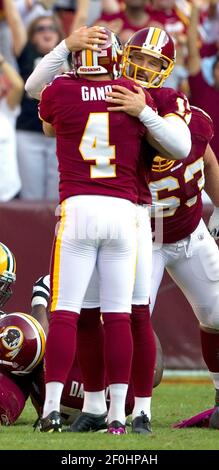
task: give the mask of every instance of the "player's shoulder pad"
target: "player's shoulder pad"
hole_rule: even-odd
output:
[[[208,121],[213,124],[213,123],[212,119],[208,113],[201,108],[197,107],[192,105],[191,108],[192,114],[196,114],[203,118],[204,120]]]
[[[174,89],[166,87],[161,87],[163,88],[152,88],[148,90],[154,101],[159,111],[159,114],[163,115],[162,111],[168,109],[173,105],[173,110],[175,110],[177,101],[178,97],[179,98],[187,100],[187,99],[183,93],[179,92]]]
[[[192,119],[190,123],[191,133],[195,132],[199,135],[206,139],[209,143],[214,134],[214,127],[213,122],[211,118],[203,109],[193,106],[191,106],[192,115]]]

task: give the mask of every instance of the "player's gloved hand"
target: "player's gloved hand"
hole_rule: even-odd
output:
[[[37,305],[44,305],[46,309],[47,308],[50,296],[50,277],[51,276],[47,275],[45,276],[41,276],[35,283],[33,287],[31,303],[31,307],[33,307]]]
[[[219,208],[217,207],[215,207],[213,212],[209,220],[208,227],[208,229],[212,237],[216,240],[218,240],[219,238]]]

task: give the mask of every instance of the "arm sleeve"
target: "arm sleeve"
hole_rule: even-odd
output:
[[[173,159],[177,160],[186,158],[191,150],[191,136],[190,131],[184,120],[176,115],[170,115],[165,117],[161,117],[152,109],[148,106],[146,106],[139,115],[139,118],[153,138],[155,140],[171,155]]]
[[[61,68],[65,62],[70,52],[66,45],[64,40],[59,44],[49,53],[44,56],[27,80],[25,85],[25,89],[28,94],[33,98],[40,99],[40,94],[42,90],[45,85],[52,81],[55,76],[60,73]]]
[[[31,302],[31,306],[33,307],[37,305],[44,305],[45,308],[47,308],[49,299],[50,297],[50,277],[51,276],[47,275],[43,277],[41,277],[34,283]]]

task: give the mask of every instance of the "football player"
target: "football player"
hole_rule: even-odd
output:
[[[136,291],[136,307],[132,309],[136,314],[132,320],[132,332],[135,342],[135,336],[138,337],[134,350],[133,373],[136,378],[136,405],[134,409],[133,422],[133,427],[136,422],[142,421],[142,427],[148,432],[149,427],[145,415],[150,416],[150,398],[152,385],[145,390],[145,382],[144,384],[144,393],[138,376],[142,375],[138,365],[143,362],[150,368],[150,372],[154,370],[155,350],[152,330],[150,323],[148,307],[145,310],[145,305],[148,300],[150,285],[150,260],[148,255],[146,268],[141,266],[145,273],[145,280],[147,276],[147,294],[142,293],[146,284],[146,280],[141,284],[141,292]],[[146,118],[147,126],[153,135],[153,138],[159,142],[161,139],[166,151],[169,151],[174,158],[187,155],[188,131],[186,123],[180,120],[168,122],[154,113]],[[43,82],[47,82],[55,72],[55,65],[59,68],[61,58],[72,49],[75,50],[72,43],[72,39],[68,38],[62,43],[43,60],[27,81],[26,86],[26,90],[33,96],[37,97],[42,86]],[[168,71],[165,76],[167,77],[173,66],[175,55],[175,51],[173,41],[166,33],[162,32],[162,40],[168,44],[165,50],[170,54]],[[84,409],[88,411],[94,410],[93,404],[95,400],[101,400],[97,395],[87,399],[87,393],[85,393],[85,402]],[[143,226],[146,234],[148,230],[146,225],[147,217],[146,212],[139,217],[143,221],[141,233],[143,234]],[[152,241],[145,235],[144,240],[145,244],[143,249],[144,253],[149,252],[148,248]],[[86,390],[93,390],[94,384],[89,383],[84,376],[84,381],[86,386]],[[178,112],[179,110],[172,98],[169,110],[173,112],[176,108]],[[151,357],[148,356],[146,344],[150,341],[151,345]],[[83,353],[79,359],[86,365],[88,361]],[[143,202],[147,203],[151,200],[148,192]],[[97,36],[97,31],[95,31],[97,44],[101,40]],[[102,413],[104,409],[103,394],[102,395]],[[140,110],[136,106],[135,112],[136,116]],[[90,362],[94,354],[89,353]],[[84,335],[81,331],[81,337],[87,336],[84,330]],[[82,339],[82,344],[86,343],[86,339]],[[146,318],[142,315],[146,310]],[[189,115],[189,109],[184,113]],[[100,370],[100,365],[95,369]],[[101,342],[99,337],[97,344]],[[181,138],[184,134],[185,140]],[[179,146],[179,142],[184,144]],[[144,416],[142,416],[142,411],[144,411]],[[98,329],[93,330],[97,333]],[[147,331],[147,340],[145,333]],[[164,137],[162,141],[161,135]],[[86,327],[88,328],[88,321]],[[141,340],[139,340],[141,334]]]
[[[134,80],[140,85],[149,89],[156,103],[159,114],[148,111],[145,101],[135,102],[135,109],[131,109],[131,114],[137,116],[146,125],[148,137],[158,149],[162,148],[166,157],[169,152],[172,159],[186,158],[191,148],[191,140],[187,125],[191,114],[187,98],[182,94],[170,89],[159,89],[174,68],[176,53],[174,43],[170,35],[163,30],[151,27],[143,29],[134,34],[125,46],[122,64],[122,73],[126,78]],[[32,98],[39,99],[44,86],[54,78],[72,51],[74,64],[75,59],[81,61],[84,74],[88,74],[88,59],[94,64],[98,59],[98,54],[101,55],[101,47],[104,47],[106,40],[105,27],[94,26],[90,28],[83,27],[71,34],[42,59],[25,83],[25,89]],[[141,78],[145,70],[136,53],[143,56],[143,61],[149,52],[149,63],[147,69],[148,77]],[[83,54],[82,59],[80,52],[83,48],[92,51],[87,55]],[[123,102],[125,98],[120,86],[120,95]],[[141,87],[138,87],[135,94],[141,93]],[[116,95],[112,103],[116,103]],[[112,94],[106,93],[110,98]],[[130,100],[131,94],[127,94]],[[180,115],[181,120],[177,119]]]
[[[167,150],[166,141],[171,137],[167,135],[169,126],[173,126],[174,135],[169,142],[169,151],[172,152],[171,146],[176,147],[176,141],[180,141],[181,126],[186,128],[191,118],[191,112],[187,98],[182,94],[168,88],[160,88],[164,81],[170,74],[174,66],[175,50],[172,39],[166,32],[156,28],[146,28],[134,34],[125,46],[123,64],[123,75],[131,79],[136,83],[135,92],[131,90],[126,91],[124,87],[113,85],[113,92],[107,93],[107,102],[114,104],[107,109],[111,112],[123,111],[135,116],[138,109],[138,118],[145,124],[153,121],[152,115],[144,107],[144,93],[140,85],[147,88],[156,103],[159,115],[160,123],[165,123],[167,129],[163,128],[163,134],[159,137],[155,130],[151,139],[151,131],[148,137],[149,142],[163,153],[163,149]],[[132,373],[136,378],[136,406],[133,411],[133,429],[139,433],[147,433],[150,428],[145,416],[140,413],[140,406],[149,420],[151,416],[150,406],[152,391],[152,376],[154,355],[154,349],[149,322],[140,330],[140,325],[142,306],[149,301],[149,292],[147,300],[144,296],[144,287],[147,279],[147,285],[150,289],[150,281],[145,261],[145,243],[146,233],[143,229],[142,236],[138,241],[138,258],[135,284],[132,302],[132,326],[133,336],[139,337],[139,329],[142,334],[141,343],[143,345],[143,335],[147,344],[146,350],[148,376],[140,374],[141,365],[146,362],[144,355],[144,349],[139,347],[134,356]],[[144,203],[144,195],[147,190],[148,170],[142,180],[139,198],[140,210],[142,219],[145,217],[142,207]],[[86,404],[86,392],[85,394],[85,406]]]
[[[149,253],[149,248],[151,245],[151,239],[147,234],[149,234],[148,225],[148,215],[139,210],[139,220],[142,220],[142,228],[138,231],[146,235],[141,237],[144,242],[143,252],[147,255],[147,264],[141,263],[141,269],[144,269],[145,277],[144,281],[140,286],[140,290],[136,291],[136,307],[131,310],[134,312],[132,323],[132,332],[135,344],[134,352],[133,371],[136,381],[136,405],[134,409],[133,420],[133,429],[136,423],[139,429],[139,421],[141,421],[142,427],[147,433],[149,428],[147,414],[150,418],[150,400],[152,384],[145,390],[145,382],[142,387],[142,379],[139,380],[139,376],[142,376],[139,364],[144,360],[145,365],[150,369],[150,374],[154,370],[155,352],[155,348],[152,329],[150,323],[148,307],[144,307],[148,301],[150,286],[150,267],[151,263]],[[149,129],[153,137],[159,143],[161,140],[167,154],[169,152],[173,158],[178,158],[185,157],[188,153],[190,146],[187,124],[181,120],[176,121],[160,118],[155,112],[146,117],[145,124]],[[26,82],[26,89],[33,97],[38,97],[43,84],[47,82],[53,77],[70,50],[76,50],[73,42],[73,38],[69,37],[44,58]],[[93,403],[101,400],[102,404],[102,414],[105,409],[103,391],[101,392],[102,400],[98,391],[95,397],[92,391],[95,390],[95,384],[84,377],[84,380],[86,388],[84,410],[95,413]],[[169,54],[169,66],[165,76],[171,72],[175,57],[175,51],[172,39],[162,31],[162,41],[168,45],[164,50]],[[80,356],[80,361],[87,369],[92,370],[89,366],[96,351],[96,365],[97,363],[97,351],[93,349],[88,355],[82,353]],[[81,344],[88,344],[89,330],[87,321],[83,332],[81,328]],[[172,97],[168,112],[180,111]],[[95,37],[96,44],[100,44],[103,38],[98,36],[101,29],[92,32]],[[100,329],[93,326],[93,331],[100,335],[96,338],[96,344],[101,344],[101,338]],[[151,345],[151,356],[149,357],[147,353],[147,345],[149,341]],[[150,200],[149,192],[146,192],[146,198],[141,202],[148,203]],[[98,364],[95,370],[100,372],[101,369],[100,358]],[[141,111],[136,107],[135,111],[136,115]],[[97,310],[95,313],[98,322],[99,314]],[[91,391],[92,397],[87,394],[87,390]],[[146,285],[147,278],[147,292],[143,292]],[[86,67],[86,54],[83,58]],[[189,109],[182,115],[189,114]],[[88,38],[86,46],[90,45]],[[85,353],[88,347],[83,347]],[[185,99],[181,97],[183,104]],[[88,28],[85,33],[89,34]],[[90,291],[94,290],[91,285]],[[147,340],[145,333],[147,330]],[[94,281],[92,285],[96,286]],[[138,338],[135,342],[135,336]],[[188,106],[186,101],[185,107]],[[93,311],[93,319],[95,318]]]
[[[108,66],[108,70],[106,64],[106,53],[107,46],[105,45],[103,49],[99,54],[96,52],[89,53],[83,50],[81,53],[76,53],[74,57],[74,64],[77,77],[84,74],[90,79],[89,74],[104,74],[106,70],[111,71],[115,75],[116,70],[118,78],[118,70],[115,69],[119,66],[118,58],[112,69],[112,65],[109,61]],[[50,104],[53,103],[54,105],[54,100],[60,90],[57,88],[60,84],[64,86],[68,84],[68,88],[71,82],[72,83],[69,79],[74,77],[66,76],[58,79],[44,91],[43,90],[41,105],[41,113],[43,118],[56,126],[60,132],[58,133],[59,137],[59,142],[63,141],[64,143],[65,138],[61,128],[57,127],[58,108],[54,106],[52,111]],[[58,358],[57,358],[55,371],[53,369],[53,373],[48,372],[48,383],[50,383],[47,388],[48,392],[48,397],[46,394],[45,408],[44,408],[42,424],[42,430],[46,430],[49,425],[47,427],[48,421],[45,420],[48,415],[51,422],[51,413],[57,411],[58,403],[62,388],[62,384],[64,379],[64,371],[62,366],[62,372],[58,372],[59,367],[57,367],[58,362]],[[119,382],[122,384],[122,388],[119,384],[117,388],[115,381],[115,374],[113,379],[108,379],[114,382],[114,385],[110,386],[112,388],[111,397],[111,403],[108,417],[109,423],[112,421],[114,425],[113,426],[109,425],[109,432],[121,433],[125,432],[124,425],[124,414],[123,412],[122,399],[124,403],[124,393],[125,387],[123,382]],[[173,146],[170,145],[170,138],[173,131],[173,125],[167,125],[162,118],[160,118],[155,112],[146,118],[144,124],[149,130],[152,135],[156,140],[156,136],[162,134],[166,136],[168,133],[168,138],[164,139],[164,148],[168,150],[173,153]],[[87,123],[86,129],[81,141],[79,148],[81,154],[84,160],[89,160],[96,155],[97,150],[92,150],[93,154],[89,152],[89,158],[88,154],[90,138],[90,131],[94,132],[94,129],[97,123],[97,113],[93,113],[94,122],[89,121],[89,124]],[[101,178],[106,178],[106,176],[103,172],[103,169],[101,165],[101,171],[98,173],[99,170],[93,169],[91,166],[92,172],[91,177],[93,181],[91,180],[85,191],[86,195],[88,191],[90,195],[94,191],[94,187],[98,186],[97,187],[95,194],[107,194],[107,186],[109,189],[109,185],[104,182],[104,188],[101,184]],[[181,127],[180,134],[185,136],[185,140],[183,139],[181,140],[181,144],[174,142],[175,149],[174,156],[173,158],[179,158],[186,157],[190,148],[190,134],[186,125],[184,123]],[[119,365],[118,354],[121,361],[123,355],[123,356],[129,352],[129,358],[133,354],[131,353],[132,349],[126,345],[125,351],[123,347],[123,354],[115,351],[118,349],[119,350],[120,341],[118,341],[118,347],[119,348],[114,348],[114,353],[117,357],[117,360],[112,361],[112,356],[113,354],[111,348],[107,348],[108,341],[106,339],[106,347],[107,355],[106,355],[108,366],[113,364],[113,369],[119,369]],[[89,101],[89,107],[94,110],[94,105],[96,109],[97,101],[103,99],[98,96],[98,91],[96,92],[92,91],[94,87],[92,87],[90,92],[87,85],[82,86],[82,101]],[[117,315],[113,317],[111,314],[108,318],[105,314],[104,317],[107,321],[104,321],[104,326],[107,331],[106,338],[113,336],[115,343],[116,336],[113,332],[116,327],[117,321],[121,321],[121,318]],[[111,180],[110,190],[110,194],[116,195],[116,197],[121,197],[122,182],[118,180]],[[68,331],[70,337],[70,324],[73,325],[74,322],[74,328],[72,327],[72,335],[77,322],[77,316],[65,314],[65,323],[63,323],[63,330],[67,329],[67,322],[69,326]],[[75,194],[82,194],[84,190],[82,190],[80,184],[80,189],[74,185],[74,192],[71,194],[67,191],[67,196],[65,192],[66,186],[63,192],[63,184],[60,185],[61,191],[61,199],[65,199],[69,199],[71,195]],[[122,269],[121,260],[116,270],[118,277],[116,281],[116,287],[115,291],[122,293],[121,289],[118,289],[118,278],[123,285],[126,278],[122,276],[118,276],[120,271],[120,274]],[[69,118],[67,122],[67,113],[67,111],[65,117],[66,121],[64,126],[63,106],[62,109],[62,119],[60,111],[60,121],[65,128],[66,132],[69,128]],[[65,361],[61,361],[66,364],[66,371],[68,367],[68,363],[70,363],[70,350],[72,350],[73,352],[72,339],[69,347],[68,360],[67,359],[67,353],[65,356]],[[50,335],[47,344],[47,351],[51,352],[48,354],[49,358],[53,358],[53,354],[51,353],[53,348],[50,344]],[[120,195],[113,190],[113,183],[119,183]],[[50,331],[53,331],[52,324],[56,325],[56,319],[58,322],[59,314],[58,315],[51,317],[55,319],[50,324]],[[82,291],[74,283],[75,292],[75,296],[79,297]],[[68,312],[70,307],[65,303],[57,310],[62,311],[64,310]],[[103,274],[106,278],[106,274],[104,270],[102,270],[102,275],[100,275],[101,282],[100,283],[100,292],[101,290],[101,284],[103,287],[103,280],[102,282]],[[43,126],[49,136],[51,129],[51,125],[49,128],[47,124]],[[130,365],[130,361],[124,361],[127,365],[127,370],[123,369],[123,375],[127,374],[128,369],[128,365]],[[97,137],[95,133],[94,140],[94,146],[90,147],[96,149],[98,135]],[[91,273],[87,268],[85,278],[88,280]],[[114,42],[113,50],[113,54],[110,61],[114,60],[115,52],[115,44]],[[62,153],[60,144],[58,146],[60,152],[58,152],[58,158],[61,159],[61,155]],[[63,180],[65,180],[63,169],[62,171],[63,166],[59,164],[62,175]],[[88,373],[88,365],[84,363],[85,370],[84,368],[84,374]],[[137,106],[134,114],[137,116],[141,112]],[[108,167],[107,172],[107,177],[113,177],[112,173],[109,174],[110,169]],[[128,339],[128,334],[127,323],[125,328],[124,326],[124,333],[126,330],[126,336]],[[61,289],[67,299],[66,287]],[[123,84],[129,88],[132,86],[127,84],[129,82],[123,82]],[[108,291],[110,286],[111,291],[113,286],[108,281]],[[114,393],[116,404],[120,403],[119,406],[113,404],[114,400],[113,395]],[[45,370],[52,371],[52,364]],[[59,274],[58,277],[54,277],[54,279],[58,280],[62,279],[62,274],[60,279]],[[74,310],[77,314],[78,307],[74,305]],[[54,257],[58,260],[59,259],[64,259],[63,256],[57,258],[58,255]],[[52,380],[56,376],[57,378],[59,373],[59,380]],[[52,306],[56,305],[57,307],[57,302],[52,302]],[[124,196],[129,199],[128,195],[124,192]],[[128,259],[125,255],[126,264],[128,263]],[[56,266],[58,266],[59,262],[54,261]],[[126,165],[126,172],[130,171]],[[66,110],[67,108],[67,103],[69,107],[69,100],[68,103],[66,101]],[[65,146],[65,154],[66,152],[66,147],[63,143],[63,149]],[[117,151],[117,162],[118,160],[119,154]],[[67,167],[68,161],[64,159],[66,162],[66,169]],[[113,299],[113,291],[111,294],[111,299]],[[107,200],[105,199],[104,204],[106,206]],[[70,207],[70,201],[68,200],[68,206]],[[79,82],[75,81],[75,87],[78,82],[78,86]],[[110,311],[114,310],[111,305]],[[91,104],[92,101],[96,101],[96,103],[92,103],[92,107]],[[128,133],[130,139],[132,134]],[[96,177],[100,179],[95,181],[94,181]],[[121,148],[125,149],[124,148],[124,142]],[[63,320],[63,313],[60,318]],[[67,331],[64,336],[67,338]],[[73,112],[68,115],[73,116]],[[101,150],[101,155],[103,155],[103,150]],[[124,307],[124,306],[120,308],[124,311]],[[57,382],[53,385],[51,383],[53,382]],[[118,297],[116,294],[117,301],[118,303]],[[126,232],[130,234],[130,230]],[[126,277],[128,272],[126,269]],[[61,360],[61,356],[59,356],[60,362]],[[52,403],[54,408],[52,411]],[[139,121],[135,120],[136,124]],[[69,166],[69,171],[72,164]],[[122,220],[119,220],[120,225]],[[57,327],[54,327],[55,332]],[[58,292],[56,288],[56,295]],[[115,426],[114,420],[117,424]],[[73,129],[76,129],[75,125]],[[162,131],[164,126],[164,132]],[[82,213],[80,208],[80,214]],[[80,259],[80,267],[81,265],[81,261]],[[90,263],[90,267],[93,265]],[[72,279],[72,276],[68,277]],[[69,294],[73,296],[73,293]],[[105,57],[103,60],[102,56]],[[121,369],[120,370],[120,376],[121,374]],[[70,213],[72,211],[69,209]],[[123,322],[123,327],[125,324]],[[56,391],[54,394],[54,389]],[[71,169],[72,176],[73,174]],[[109,270],[106,271],[109,273]],[[55,337],[55,334],[52,335]],[[107,357],[110,356],[110,359]],[[115,430],[118,429],[118,432]],[[88,109],[87,107],[86,113]],[[80,286],[82,285],[80,282]],[[130,144],[129,149],[130,151]],[[120,204],[121,206],[121,199]],[[115,270],[115,263],[114,268]],[[71,290],[67,291],[70,292]],[[121,332],[121,325],[120,330]],[[133,153],[132,156],[133,159]],[[124,216],[124,210],[123,213]],[[109,306],[108,309],[109,312]],[[130,346],[130,340],[129,343]],[[56,349],[57,352],[57,346]],[[109,377],[109,371],[108,374]]]
[[[201,218],[202,205],[200,192],[203,186],[216,207],[209,221],[209,230],[217,240],[219,223],[218,219],[219,205],[218,193],[219,171],[216,159],[208,144],[213,136],[212,120],[201,110],[193,108],[192,117],[190,128],[192,136],[192,148],[189,158],[179,165],[156,156],[152,171],[150,187],[153,198],[153,206],[157,209],[156,214],[162,211],[163,223],[163,237],[164,245],[159,249],[155,242],[153,252],[153,268],[151,301],[153,306],[165,267],[187,297],[201,325],[201,337],[203,356],[212,376],[216,390],[216,404],[219,405],[219,387],[218,376],[219,366],[217,353],[219,344],[217,307],[218,303],[219,279],[219,258],[217,246],[210,236]],[[168,60],[168,54],[163,54],[161,34],[154,34],[150,28],[133,35],[126,47],[123,74],[130,77],[137,83],[149,88],[158,108],[158,112],[168,117],[168,109],[173,97],[172,90],[165,88],[156,90],[165,78],[166,73],[171,65]],[[114,86],[115,92],[109,94],[114,103],[118,103],[118,109],[131,113],[137,104],[136,95]],[[187,113],[188,107],[182,96],[177,96],[175,114],[182,115],[189,123],[192,115]],[[219,428],[218,407],[210,420],[210,426]],[[205,297],[204,285],[209,287],[208,301]],[[197,262],[199,258],[200,268]],[[161,61],[159,69],[159,58]],[[142,113],[142,122],[144,117]]]
[[[76,416],[80,417],[79,411],[83,409],[84,389],[83,382],[78,362],[76,357],[64,387],[61,402],[61,415],[63,424],[74,424]],[[43,276],[35,284],[33,288],[32,303],[32,313],[39,321],[39,315],[45,326],[47,322],[46,310],[49,302],[50,290],[49,276]],[[94,420],[92,413],[86,413],[86,430],[84,420],[80,421],[78,426],[73,428],[75,432],[96,431],[106,428],[106,416],[100,414],[98,418]],[[36,373],[31,391],[31,395],[32,401],[40,417],[45,394],[44,389],[44,380],[40,373],[37,377]],[[156,335],[156,364],[153,375],[153,387],[156,387],[161,382],[163,371],[163,356],[161,346],[159,340]],[[133,385],[131,384],[128,389],[126,404],[126,415],[131,414],[134,406],[134,400]],[[109,408],[110,399],[108,386],[106,386],[105,392],[107,408]],[[83,308],[79,320],[79,324],[84,321],[83,316],[87,314],[87,310]],[[93,371],[94,379],[95,384],[95,371]],[[67,428],[71,431],[73,429]],[[107,379],[105,384],[107,385]]]
[[[216,408],[209,420],[209,426],[219,429],[219,361],[218,357],[219,343],[219,253],[217,244],[211,236],[202,218],[202,206],[201,191],[203,187],[218,210],[219,206],[218,188],[219,182],[219,169],[217,160],[209,144],[213,134],[213,126],[210,117],[202,110],[192,107],[192,118],[190,124],[192,139],[192,150],[187,160],[176,166],[174,161],[170,162],[157,156],[153,164],[150,177],[150,187],[152,195],[155,218],[152,216],[152,223],[156,233],[156,217],[163,216],[163,245],[155,241],[153,248],[153,261],[151,303],[151,312],[153,310],[157,294],[165,269],[184,294],[191,306],[199,322],[203,357],[210,372],[216,390],[215,403]],[[218,223],[212,216],[210,225],[212,233],[217,237]]]
[[[15,421],[22,411],[24,407],[28,392],[29,377],[34,369],[41,363],[45,350],[45,333],[39,322],[30,316],[23,313],[4,314],[1,310],[0,319],[0,424],[10,424]],[[12,295],[12,286],[16,279],[16,262],[13,254],[6,245],[0,242],[0,307],[2,308]]]
[[[46,351],[46,395],[42,418],[40,424],[42,432],[61,431],[59,410],[62,391],[75,355],[77,325],[84,296],[95,266],[97,267],[100,275],[100,306],[103,317],[106,370],[109,383],[111,400],[108,415],[108,433],[125,434],[125,401],[130,375],[133,348],[130,315],[137,241],[136,205],[138,194],[138,174],[137,170],[140,159],[140,146],[146,129],[139,121],[122,112],[118,117],[107,112],[105,98],[106,91],[110,89],[115,79],[126,87],[133,87],[129,80],[119,78],[122,53],[120,42],[113,32],[105,30],[108,38],[100,53],[84,50],[74,55],[74,72],[58,77],[43,90],[40,103],[40,116],[44,120],[43,127],[46,135],[56,135],[60,177],[60,197],[61,209],[60,224],[56,234],[52,254],[51,273],[51,313]],[[80,364],[85,374],[91,374],[87,363]],[[154,106],[151,97],[146,94],[146,106]],[[121,135],[122,130],[127,133],[127,141],[125,146]],[[69,101],[69,92],[73,98]],[[58,339],[65,338],[64,342]]]
[[[170,75],[174,67],[176,52],[173,40],[169,34],[160,28],[151,27],[149,28],[144,28],[133,34],[125,46],[123,55],[122,70],[122,76],[130,79],[139,86],[134,86],[134,90],[128,90],[114,83],[112,92],[108,91],[106,100],[115,106],[107,108],[112,112],[124,111],[133,116],[137,115],[140,121],[144,123],[148,131],[148,139],[158,151],[166,150],[172,155],[175,153],[174,159],[181,159],[180,154],[183,150],[180,143],[182,132],[184,133],[191,118],[191,113],[189,104],[185,95],[171,88],[161,87],[165,81]],[[159,116],[159,123],[163,130],[163,133],[159,133],[159,126],[151,112],[146,109],[144,105],[144,94],[141,87],[146,88],[150,93],[156,104]],[[170,137],[169,130],[172,126],[173,133]],[[171,143],[166,143],[171,137]],[[176,142],[178,142],[178,148],[176,152],[177,146]]]

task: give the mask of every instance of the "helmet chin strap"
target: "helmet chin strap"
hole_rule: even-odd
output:
[[[159,77],[158,75],[153,81],[152,84],[155,85],[159,85],[160,81],[161,83],[162,77],[162,75],[161,77],[159,73]]]

